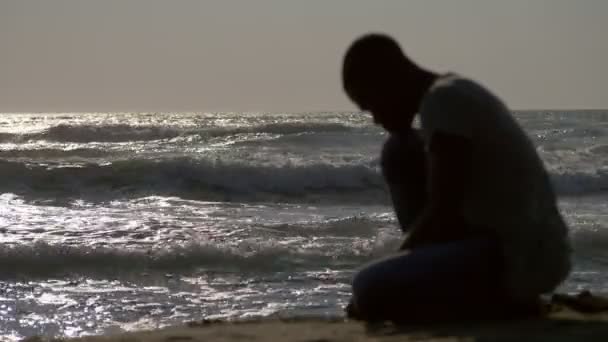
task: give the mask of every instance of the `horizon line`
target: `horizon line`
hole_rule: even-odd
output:
[[[94,110],[80,111],[75,110],[73,111],[0,111],[0,115],[7,114],[92,114],[113,113],[130,114],[157,113],[226,113],[255,114],[259,113],[274,114],[284,114],[313,113],[362,113],[366,111],[341,109],[339,110],[311,110],[281,111],[249,110],[242,111],[232,110],[129,110],[93,111]],[[509,110],[515,112],[538,111],[608,111],[608,107],[604,108],[549,108],[529,108],[511,109]]]

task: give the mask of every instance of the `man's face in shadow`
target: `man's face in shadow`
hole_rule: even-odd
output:
[[[419,100],[415,100],[408,96],[412,94],[411,89],[388,82],[387,84],[375,85],[370,83],[364,84],[357,84],[353,83],[344,85],[346,92],[351,100],[363,111],[369,112],[372,116],[375,124],[379,125],[389,132],[395,133],[410,129],[413,118],[418,110]]]

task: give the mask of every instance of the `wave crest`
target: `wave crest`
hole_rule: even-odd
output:
[[[118,161],[108,165],[91,164],[75,167],[51,167],[39,165],[30,165],[18,162],[0,161],[1,192],[11,192],[19,195],[63,198],[68,197],[89,198],[121,195],[168,195],[191,199],[219,201],[285,201],[300,202],[339,201],[349,203],[387,203],[388,197],[385,184],[374,163],[334,165],[323,163],[296,165],[256,165],[233,162],[202,160],[182,157],[172,159],[152,160],[146,159]],[[608,170],[596,170],[588,172],[571,172],[553,173],[551,177],[558,195],[575,196],[608,192]]]
[[[9,143],[16,143],[34,140],[42,140],[58,142],[86,143],[91,142],[114,142],[145,141],[171,139],[179,137],[196,135],[202,138],[209,138],[227,136],[238,134],[260,133],[275,134],[321,133],[330,132],[346,132],[358,129],[352,126],[334,123],[309,123],[287,122],[245,127],[181,127],[145,125],[137,126],[125,124],[103,125],[72,125],[62,124],[51,127],[41,132],[24,134],[0,133],[0,142]]]
[[[0,176],[5,181],[0,184],[0,191],[11,192],[21,195],[72,197],[115,195],[118,191],[121,195],[156,194],[178,196],[185,198],[226,201],[239,200],[274,201],[278,200],[313,201],[329,198],[339,198],[351,202],[363,202],[386,197],[384,182],[373,166],[359,165],[349,165],[335,166],[328,164],[315,164],[300,166],[289,165],[277,166],[257,166],[238,163],[227,163],[220,161],[197,160],[188,158],[176,158],[159,160],[128,160],[115,162],[109,165],[90,164],[79,167],[62,167],[50,168],[38,165],[30,165],[14,162],[0,162]]]
[[[209,270],[271,272],[299,269],[313,269],[330,265],[334,267],[351,268],[371,259],[378,253],[386,253],[385,249],[395,247],[391,245],[357,244],[359,245],[344,244],[343,248],[328,247],[314,250],[298,249],[270,241],[265,243],[254,243],[244,242],[233,246],[208,243],[195,243],[184,246],[177,246],[164,250],[134,250],[114,248],[95,248],[87,246],[70,246],[41,243],[8,247],[0,247],[0,266],[2,270],[0,278],[7,278],[23,276],[30,277],[73,274],[119,274],[145,272],[164,272],[177,273],[191,271],[202,268]]]

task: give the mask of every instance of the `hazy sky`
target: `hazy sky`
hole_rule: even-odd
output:
[[[512,108],[608,108],[608,1],[604,0],[328,0],[248,0],[237,1],[173,0],[0,0],[0,112],[26,111],[304,111],[354,109],[342,92],[339,78],[341,59],[345,49],[354,38],[365,32],[378,31],[394,35],[410,55],[422,65],[441,71],[455,71],[481,81],[502,96]]]

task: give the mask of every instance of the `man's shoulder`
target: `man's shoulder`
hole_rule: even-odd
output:
[[[490,107],[495,107],[495,105],[501,105],[498,107],[503,107],[501,100],[488,89],[477,81],[455,74],[450,73],[439,77],[429,90],[421,106],[423,111],[425,107],[430,109],[437,106],[443,110],[461,109],[462,110],[475,110],[476,108],[486,110]]]
[[[474,99],[476,96],[490,94],[489,90],[479,83],[469,78],[467,78],[457,74],[450,73],[439,77],[429,90],[429,94],[434,96],[450,98],[453,97]]]
[[[455,74],[447,74],[439,77],[429,89],[421,104],[420,110],[423,117],[429,115],[441,114],[441,116],[450,112],[470,109],[474,104],[472,95],[470,89],[475,89],[472,86],[474,82]]]
[[[439,130],[448,133],[469,138],[474,136],[476,128],[487,125],[497,125],[504,121],[503,119],[509,115],[509,111],[502,101],[484,86],[475,81],[456,74],[447,74],[439,77],[429,90],[419,109],[422,128],[427,138],[434,132]],[[502,118],[499,120],[488,120],[488,118]]]

